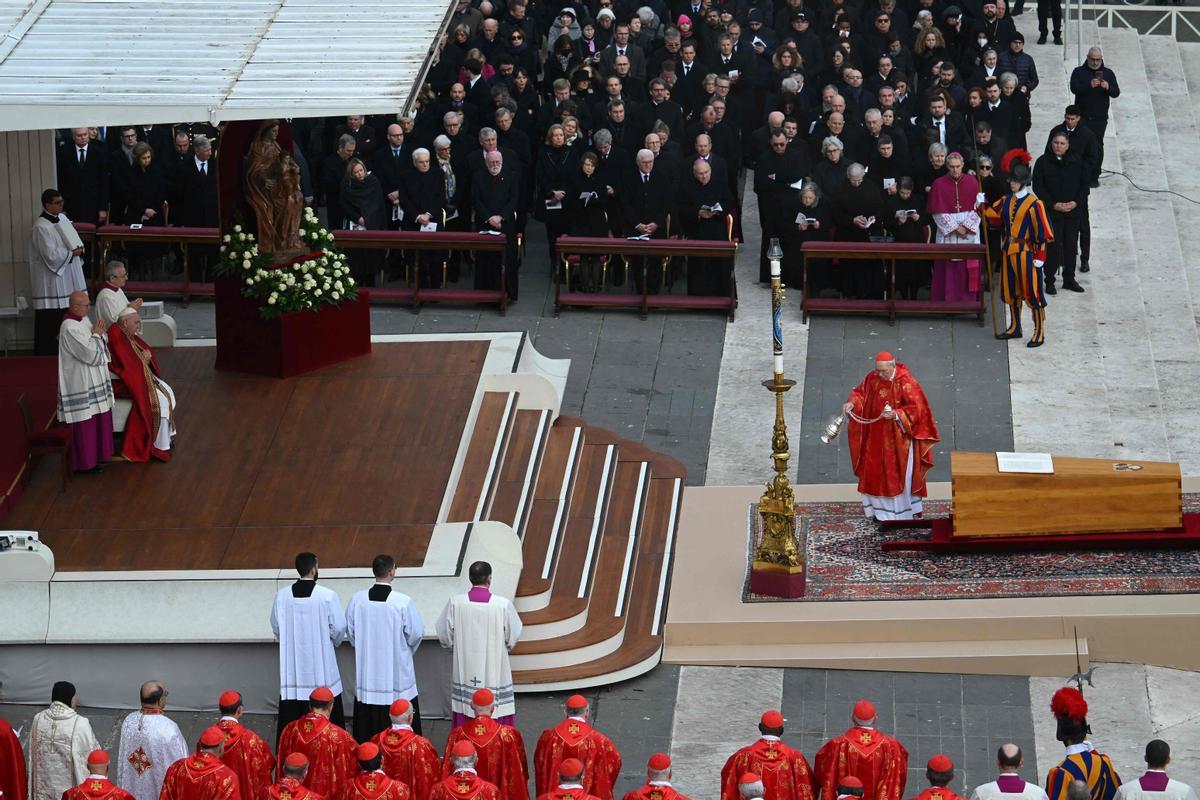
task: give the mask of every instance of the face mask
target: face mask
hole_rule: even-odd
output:
[[[985,37],[979,37],[977,41],[980,47],[981,48],[985,47],[989,40]]]

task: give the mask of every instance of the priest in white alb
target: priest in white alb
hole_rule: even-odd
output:
[[[35,355],[55,355],[57,342],[55,337],[72,293],[86,290],[86,285],[82,268],[83,245],[69,218],[62,213],[64,202],[62,194],[54,189],[46,189],[41,198],[43,210],[33,223],[28,257],[31,283],[31,299],[35,314]]]
[[[165,774],[172,764],[188,755],[188,747],[177,724],[163,713],[166,704],[167,690],[160,681],[149,681],[142,685],[140,693],[141,708],[127,716],[121,725],[120,748],[117,766],[117,784],[140,800],[159,800]]]
[[[110,359],[106,327],[101,319],[93,323],[88,318],[90,301],[85,290],[70,294],[70,307],[60,326],[58,363],[59,381],[57,417],[70,428],[72,441],[71,462],[75,472],[97,472],[103,470],[102,463],[110,461],[113,455],[113,427],[112,412],[114,397],[108,366]]]
[[[501,724],[512,725],[515,719],[515,702],[509,652],[518,642],[522,629],[520,618],[511,601],[490,592],[492,569],[488,562],[478,561],[469,566],[469,577],[472,587],[468,593],[452,596],[437,621],[436,628],[441,645],[453,650],[451,684],[452,728],[458,728],[474,717],[470,699],[479,688],[492,690],[495,702],[494,719]]]
[[[53,685],[50,706],[35,715],[30,726],[29,753],[29,800],[60,800],[64,792],[81,783],[91,773],[86,762],[90,753],[100,747],[89,720],[76,712],[76,688],[71,682],[59,681]]]
[[[335,695],[329,718],[337,726],[345,728],[345,717],[341,694],[343,689],[335,649],[346,637],[346,621],[337,592],[317,584],[319,571],[317,556],[309,551],[296,555],[295,567],[300,579],[277,592],[270,618],[272,630],[279,643],[279,663],[280,697],[277,722],[277,741],[286,725],[308,713],[310,696],[317,688],[326,687]]]
[[[412,598],[392,587],[396,572],[394,557],[382,553],[373,559],[374,585],[353,595],[346,610],[348,638],[355,651],[356,676],[353,733],[358,742],[366,742],[391,726],[390,707],[395,700],[408,700],[414,711],[411,726],[416,734],[421,734],[417,687],[413,657],[424,636],[424,621]]]

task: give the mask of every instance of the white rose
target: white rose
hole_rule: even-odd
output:
[[[323,275],[327,272],[326,271],[324,267],[318,267],[316,270],[317,275]]]
[[[238,238],[241,242],[241,240],[245,240],[246,237],[244,233],[238,233]]]
[[[317,289],[314,291],[314,295],[319,297],[322,293],[322,289]]]
[[[251,266],[251,259],[247,258],[243,260],[242,265],[244,269],[249,269]]]
[[[277,300],[277,295],[273,294],[268,298],[268,304],[276,304]]]
[[[332,292],[331,297],[334,299],[339,299],[341,294],[337,291],[333,291],[335,292]]]
[[[337,280],[339,281],[336,281],[335,286],[339,291],[344,289],[343,284],[341,280]]]
[[[235,225],[233,230],[236,232],[241,232],[242,228],[239,223],[239,225]]]
[[[319,234],[323,236],[327,235],[328,231],[324,228],[320,228],[322,229],[319,229]]]
[[[231,237],[229,234],[225,234],[227,235],[224,235],[223,240],[226,244],[227,243],[231,242]]]
[[[287,287],[285,282],[281,282],[277,285],[278,291],[286,291]]]
[[[254,282],[253,278],[247,278],[245,282],[247,284],[245,285],[250,285],[252,286]]]
[[[352,287],[356,284],[355,280],[351,277],[347,277],[346,282],[347,286]]]

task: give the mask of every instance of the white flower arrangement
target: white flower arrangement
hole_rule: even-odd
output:
[[[283,264],[275,264],[267,257],[260,254],[254,236],[238,225],[222,237],[219,272],[241,278],[243,296],[258,299],[262,302],[260,313],[267,320],[285,313],[316,309],[322,305],[336,305],[347,300],[357,300],[357,295],[346,257],[334,245],[334,236],[322,226],[311,208],[306,207],[299,232],[300,240],[311,248],[310,256]]]

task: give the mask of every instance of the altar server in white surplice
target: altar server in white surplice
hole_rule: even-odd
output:
[[[160,681],[149,681],[141,686],[141,709],[128,715],[122,723],[117,771],[117,784],[140,800],[159,800],[165,774],[170,765],[189,754],[187,744],[177,724],[163,713],[168,692]]]
[[[1047,800],[1047,794],[1038,784],[1025,782],[1018,774],[1023,764],[1023,755],[1021,749],[1015,743],[1006,743],[1000,747],[997,753],[997,766],[999,773],[997,780],[977,786],[971,795],[969,800]]]
[[[66,215],[62,213],[64,201],[61,192],[49,188],[42,195],[43,212],[33,222],[28,258],[30,271],[32,305],[35,310],[35,355],[55,355],[57,351],[56,334],[72,293],[87,290],[82,268],[84,248],[77,232]]]
[[[1141,777],[1122,784],[1116,793],[1115,800],[1197,800],[1197,795],[1193,787],[1185,783],[1169,778],[1166,772],[1167,767],[1170,762],[1170,747],[1165,741],[1155,739],[1147,744],[1144,758],[1148,769]]]
[[[518,642],[523,627],[518,614],[508,599],[490,593],[492,569],[490,564],[480,561],[472,564],[468,573],[472,588],[467,594],[452,596],[436,623],[437,633],[442,646],[453,650],[451,683],[452,728],[460,727],[475,716],[471,701],[475,691],[485,687],[493,692],[495,702],[494,719],[501,724],[512,725],[515,717],[515,704],[509,652]]]
[[[356,674],[353,736],[360,742],[366,742],[391,726],[390,706],[397,699],[409,700],[414,712],[411,726],[418,735],[421,730],[413,657],[424,636],[423,619],[411,598],[392,587],[396,570],[393,556],[382,554],[375,557],[372,566],[375,582],[372,587],[357,592],[351,599],[346,612],[348,638],[355,651]]]
[[[295,565],[300,579],[277,593],[270,619],[272,630],[279,644],[280,698],[277,725],[277,741],[285,725],[308,714],[310,694],[319,687],[327,687],[334,694],[334,704],[329,718],[337,726],[346,728],[341,694],[343,689],[335,649],[346,637],[346,621],[339,596],[332,590],[318,585],[318,559],[314,553],[302,552],[296,556]]]

